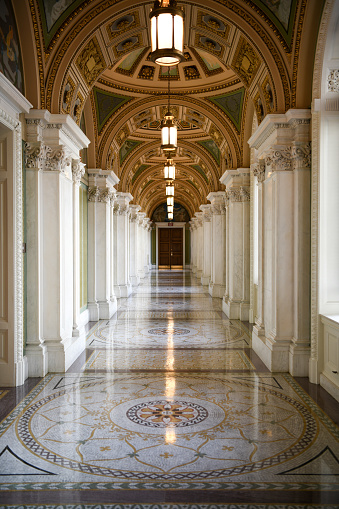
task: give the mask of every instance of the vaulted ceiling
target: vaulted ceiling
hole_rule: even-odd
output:
[[[267,114],[285,111],[292,107],[310,107],[311,79],[316,30],[321,16],[322,0],[179,0],[178,4],[185,10],[185,61],[170,69],[171,109],[179,123],[176,163],[175,200],[186,208],[192,217],[210,192],[222,189],[219,179],[227,168],[249,167],[250,157],[247,141],[255,124],[260,123]],[[165,185],[162,172],[165,156],[161,153],[159,124],[164,115],[167,102],[168,71],[150,61],[149,15],[153,2],[125,0],[29,0],[29,12],[25,13],[21,0],[14,0],[18,22],[25,67],[26,95],[36,107],[45,108],[54,113],[69,113],[85,131],[91,142],[87,155],[88,168],[112,169],[120,179],[118,190],[132,194],[135,202],[150,216],[159,204],[165,201]],[[35,80],[27,79],[35,74]]]

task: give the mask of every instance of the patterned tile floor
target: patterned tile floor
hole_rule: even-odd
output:
[[[50,374],[41,380],[28,380],[26,389],[0,391],[0,406],[13,399],[0,413],[3,419],[0,425],[0,507],[82,508],[133,509],[283,509],[339,507],[339,428],[331,418],[338,412],[338,405],[317,388],[316,399],[299,384],[308,387],[305,380],[296,380],[287,374],[269,372],[252,350],[249,329],[241,322],[228,320],[222,312],[220,299],[212,299],[189,272],[153,272],[145,278],[129,299],[121,299],[119,309],[114,318],[95,323],[87,336],[87,349],[66,374]],[[323,411],[328,408],[330,417]]]

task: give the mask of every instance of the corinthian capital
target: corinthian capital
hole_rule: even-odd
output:
[[[307,143],[296,143],[292,148],[292,153],[294,168],[297,169],[309,169],[311,166],[311,143],[309,142]]]
[[[266,158],[266,165],[271,167],[271,171],[280,171],[289,170],[293,169],[292,160],[292,150],[290,146],[289,147],[277,148],[273,148],[268,154]]]
[[[38,170],[43,168],[43,164],[45,155],[45,147],[42,142],[32,143],[27,143],[26,141],[25,146],[25,164],[26,168],[32,169],[36,169]]]
[[[73,181],[76,183],[80,183],[81,178],[82,178],[85,173],[85,164],[80,161],[79,159],[72,159],[72,171]]]
[[[265,164],[264,160],[261,160],[256,163],[254,163],[251,165],[251,169],[253,173],[253,175],[257,177],[258,182],[262,183],[265,179]]]
[[[70,164],[70,159],[67,155],[63,146],[56,147],[50,147],[46,146],[45,163],[45,170],[50,171],[58,171],[62,173],[67,173],[67,168]]]

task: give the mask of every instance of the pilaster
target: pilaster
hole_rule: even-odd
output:
[[[73,334],[73,326],[77,324],[78,311],[76,308],[78,288],[74,288],[78,281],[73,264],[78,256],[75,227],[77,217],[75,192],[73,187],[72,160],[79,161],[81,149],[88,146],[89,141],[73,120],[67,115],[53,115],[45,110],[32,110],[26,116],[26,164],[29,168],[28,173],[27,217],[29,221],[27,234],[32,251],[27,253],[27,272],[33,287],[27,286],[27,302],[35,304],[36,310],[29,310],[27,352],[29,375],[34,376],[42,376],[48,371],[65,371],[85,348],[85,336]]]
[[[116,204],[114,211],[115,212],[116,238],[115,249],[116,271],[115,290],[117,297],[127,297],[132,293],[132,288],[129,271],[130,265],[130,242],[129,223],[130,209],[129,204],[133,198],[130,193],[117,192],[115,200]]]
[[[261,278],[259,277],[259,304],[262,308],[253,332],[253,348],[272,371],[288,371],[295,376],[306,376],[308,372],[309,345],[310,253],[310,169],[311,150],[310,145],[310,110],[290,110],[284,115],[267,115],[258,129],[249,141],[250,147],[256,149],[256,157],[259,165],[252,168],[259,177],[259,230],[262,222],[263,231],[259,235],[259,259],[263,259]]]
[[[207,198],[211,203],[212,223],[211,244],[212,242],[211,261],[211,280],[209,286],[209,292],[212,297],[217,297],[222,298],[225,292],[225,239],[226,235],[225,228],[225,193],[222,191],[209,193]]]
[[[226,187],[227,220],[226,239],[227,261],[225,270],[226,272],[227,289],[223,298],[223,310],[230,319],[240,319],[246,321],[249,319],[250,295],[250,206],[249,169],[245,168],[240,168],[236,170],[227,170],[220,180]]]
[[[203,229],[203,272],[201,278],[201,284],[204,286],[208,286],[210,282],[211,276],[211,205],[201,205],[200,210],[202,211]]]
[[[201,279],[203,272],[203,213],[201,212],[197,212],[195,213],[196,219],[196,253],[197,259],[196,257],[197,263],[196,276],[198,280],[202,280]]]
[[[141,208],[139,205],[130,205],[130,279],[132,286],[136,286],[140,284],[140,277],[138,274],[138,255],[139,257],[138,247],[140,239],[138,233],[138,213]]]

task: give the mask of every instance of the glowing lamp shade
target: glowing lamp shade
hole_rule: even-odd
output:
[[[171,183],[166,185],[166,196],[173,196],[174,198],[174,187],[173,183]]]
[[[168,159],[165,164],[164,169],[164,178],[168,180],[175,180],[175,166],[172,159]]]
[[[173,115],[169,112],[167,112],[164,118],[161,123],[161,149],[166,152],[174,152],[177,148],[177,127],[175,123],[174,124],[174,119]]]
[[[173,219],[173,212],[168,212],[168,219]]]
[[[155,0],[153,9],[150,14],[151,28],[151,50],[150,59],[157,64],[164,66],[173,66],[184,60],[183,49],[184,21],[184,14],[182,10],[176,6],[176,0]]]
[[[174,197],[172,196],[168,196],[167,199],[167,206],[173,206],[174,204]]]
[[[167,208],[167,212],[169,213],[173,213],[173,206],[169,206],[168,204]]]

